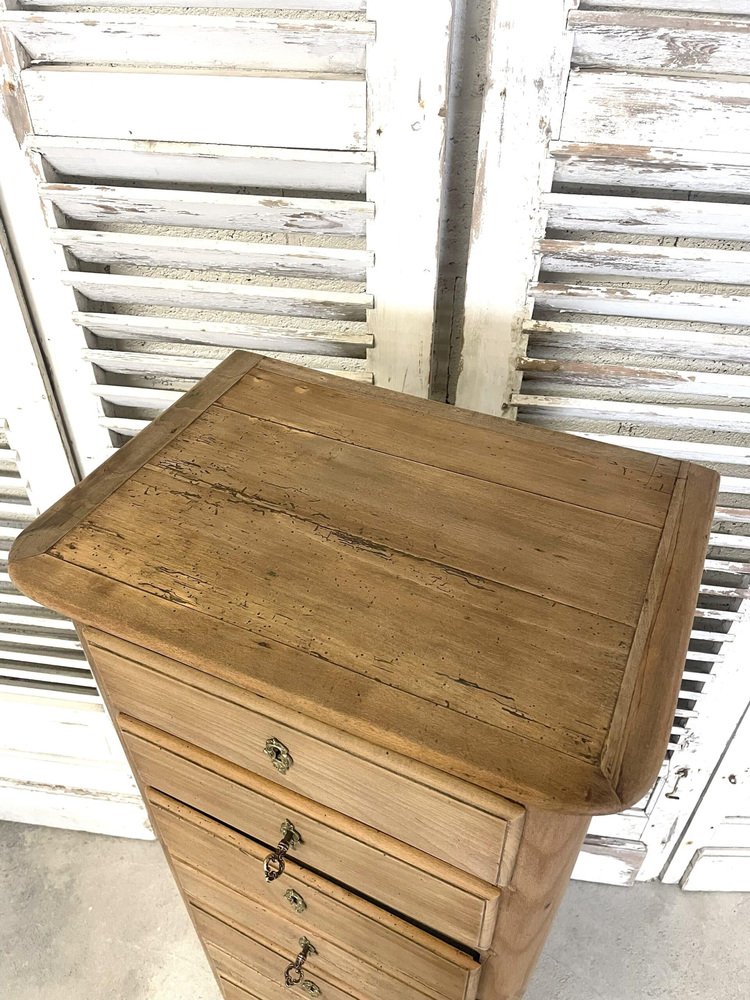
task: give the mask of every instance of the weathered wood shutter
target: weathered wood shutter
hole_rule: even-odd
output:
[[[0,369],[0,602],[0,819],[68,826],[113,834],[148,836],[148,828],[134,782],[102,704],[72,623],[17,592],[8,575],[7,558],[10,545],[26,524],[74,482],[55,412],[31,342],[30,324],[4,229],[0,224],[0,314],[3,322],[3,360]]]
[[[34,322],[40,360],[49,371],[77,473],[89,472],[234,348],[277,354],[319,369],[427,395],[429,377],[452,14],[449,0],[422,0],[405,8],[380,0],[254,0],[234,5],[234,16],[214,12],[214,0],[201,0],[177,14],[157,0],[135,15],[117,0],[83,4],[31,0],[6,4],[0,23],[5,110],[0,116],[1,195]],[[4,797],[6,817],[143,837],[147,833],[137,796],[69,623],[46,615],[6,589],[0,613],[16,623],[5,647],[0,633],[0,714],[5,686],[37,685],[34,698],[25,690],[23,720],[8,755],[0,746],[0,781],[24,787]],[[8,467],[10,520],[0,537],[6,554],[12,532],[34,513]],[[46,444],[24,447],[25,464],[42,463]],[[37,506],[46,506],[70,484],[55,481]],[[30,418],[26,412],[14,424],[22,431]],[[38,738],[41,756],[25,752]]]
[[[594,820],[591,834],[603,838],[598,855],[585,858],[579,870],[587,877],[619,881],[660,875],[750,695],[746,669],[740,677],[742,657],[728,656],[750,582],[750,375],[750,295],[750,213],[750,135],[747,112],[750,90],[750,3],[697,0],[669,4],[680,13],[642,11],[647,3],[591,0],[568,14],[567,33],[548,34],[535,59],[553,65],[570,50],[570,71],[560,91],[535,87],[510,54],[496,75],[501,105],[533,107],[526,121],[532,140],[486,131],[479,155],[486,158],[475,205],[476,224],[468,274],[463,364],[456,401],[548,427],[704,463],[721,472],[721,490],[676,717],[661,777],[645,801],[621,816]],[[495,269],[515,250],[527,264],[523,279]],[[502,222],[508,208],[523,237],[504,250]],[[503,180],[521,172],[526,178],[519,212]],[[484,118],[500,120],[490,91]],[[681,875],[671,866],[666,877],[676,881]],[[539,102],[548,110],[539,120]]]
[[[213,14],[210,3],[176,13],[119,13],[117,0],[98,4],[102,12],[79,12],[74,4],[27,0],[5,13],[0,21],[15,68],[14,122],[34,168],[77,332],[78,355],[47,345],[65,413],[84,472],[140,428],[235,347],[277,354],[318,369],[426,395],[429,379],[452,7],[448,0],[401,7],[379,0],[322,0],[274,3],[272,17],[254,0],[249,14]],[[81,361],[89,370],[87,398],[81,399]],[[103,431],[92,446],[91,423]]]

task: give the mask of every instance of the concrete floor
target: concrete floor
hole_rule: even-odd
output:
[[[4,1000],[219,1000],[219,996],[158,845],[0,822],[0,997]],[[661,885],[640,885],[631,890],[572,883],[526,1000],[747,1000],[750,995],[750,896],[689,894]]]

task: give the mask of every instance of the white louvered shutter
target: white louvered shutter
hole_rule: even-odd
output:
[[[595,819],[577,872],[581,877],[624,882],[662,874],[750,697],[745,646],[729,656],[750,586],[750,294],[750,205],[750,131],[746,110],[750,95],[750,3],[744,0],[691,0],[671,4],[679,13],[655,12],[636,0],[588,0],[585,10],[570,11],[566,36],[556,36],[536,52],[539,63],[572,51],[568,80],[552,98],[546,122],[528,115],[527,127],[536,137],[536,160],[529,142],[518,153],[518,136],[495,134],[493,169],[485,172],[475,211],[479,219],[468,270],[463,375],[458,384],[458,402],[551,428],[708,465],[721,473],[720,495],[669,749],[657,785],[641,803],[619,816]],[[493,270],[497,259],[507,260],[500,223],[509,195],[501,184],[520,163],[527,179],[515,246],[527,263],[525,277],[513,283]],[[511,59],[507,101],[513,110],[528,78],[514,72]],[[664,877],[677,882],[683,874],[672,864]],[[491,93],[484,111],[498,120]],[[485,147],[493,151],[493,136],[484,135]]]
[[[234,15],[214,14],[208,2],[177,13],[159,13],[157,2],[139,14],[119,13],[117,0],[80,13],[74,4],[27,0],[7,12],[0,21],[15,62],[13,119],[36,173],[67,299],[78,353],[51,341],[46,347],[83,471],[93,467],[235,348],[255,349],[346,377],[428,394],[452,8],[448,0],[396,5],[383,0],[326,0],[274,3],[274,16],[264,14],[267,3],[239,4]],[[81,363],[88,367],[89,399],[80,399]],[[106,433],[92,447],[92,422]]]
[[[0,818],[131,836],[149,836],[145,815],[133,780],[98,693],[72,623],[17,592],[8,575],[8,551],[15,537],[38,513],[74,484],[64,445],[29,334],[29,322],[4,231],[0,225],[0,312],[3,324],[3,357],[0,369]]]
[[[211,0],[161,14],[158,0],[134,15],[116,0],[83,4],[30,0],[8,4],[0,20],[6,105],[0,117],[0,194],[32,311],[40,355],[48,368],[79,474],[86,474],[235,348],[261,351],[347,377],[427,395],[432,337],[452,15],[450,0],[420,0],[405,7],[385,0],[250,0],[220,14]],[[60,668],[57,701],[26,695],[19,729],[43,756],[15,748],[18,780],[33,784],[40,774],[89,790],[73,802],[38,789],[33,810],[24,795],[4,796],[6,817],[138,836],[147,835],[130,777],[121,762],[70,624],[8,592],[7,602],[18,622],[9,683],[41,684],[41,666]]]

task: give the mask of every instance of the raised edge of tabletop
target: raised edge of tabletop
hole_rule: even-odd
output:
[[[655,781],[662,762],[679,693],[702,571],[719,481],[718,473],[699,465],[683,462],[681,466],[627,664],[620,693],[602,758],[602,766],[623,808],[628,808],[645,795]]]
[[[228,356],[208,377],[199,382],[81,482],[52,505],[19,535],[9,552],[9,573],[15,584],[27,594],[35,597],[41,594],[51,601],[59,598],[53,594],[43,594],[43,574],[37,574],[31,564],[34,559],[47,551],[122,485],[157,452],[177,436],[233,385],[262,360],[261,355],[237,351]]]

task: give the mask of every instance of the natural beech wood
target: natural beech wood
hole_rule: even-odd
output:
[[[680,674],[663,670],[664,662],[683,654],[688,645],[692,625],[693,597],[700,584],[703,567],[690,555],[702,546],[702,527],[713,518],[717,488],[716,474],[702,466],[685,465],[675,492],[676,500],[667,518],[641,618],[637,626],[626,672],[626,681],[621,689],[603,758],[603,762],[622,801],[636,801],[646,794],[652,782],[647,777],[658,769],[663,758],[663,747],[653,739],[653,733],[662,731],[671,723],[680,685]]]
[[[299,862],[353,887],[382,905],[469,948],[485,948],[491,938],[500,892],[497,888],[301,796],[283,790],[265,780],[122,715],[118,720],[122,736],[144,784],[156,788],[273,848],[280,839],[280,826],[285,819],[291,820],[303,839],[293,855]]]
[[[117,713],[109,692],[100,677],[96,677],[98,688],[107,709],[115,724],[115,728],[123,751],[133,773],[147,811],[153,829],[158,833],[154,819],[154,811],[151,805],[147,788],[141,776],[135,766],[135,762],[123,738],[122,733],[117,722]],[[217,981],[220,982],[219,968],[215,963],[214,959],[200,933],[190,901],[183,889],[178,879],[176,870],[169,852],[164,850],[165,859],[179,892],[209,965]],[[91,656],[87,641],[83,632],[79,628],[78,632],[82,648],[91,662]]]
[[[284,970],[294,959],[299,950],[299,939],[292,938],[283,942],[269,941],[256,929],[250,934],[229,918],[203,906],[191,903],[190,910],[199,934],[205,942],[209,956],[219,970],[229,969],[242,987],[257,993],[260,1000],[275,1000],[279,995],[278,990],[283,990],[290,995],[284,984]],[[365,999],[359,991],[349,992],[349,984],[323,973],[311,962],[306,964],[305,973],[321,988],[321,1000],[351,1000],[352,996]]]
[[[502,896],[492,946],[482,957],[483,969],[479,985],[478,1000],[520,1000],[542,949],[550,926],[563,896],[589,824],[590,817],[528,811],[524,835],[511,884]]]
[[[376,966],[380,966],[433,997],[462,997],[472,984],[478,964],[462,951],[308,870],[291,859],[286,860],[287,869],[282,879],[269,884],[263,880],[260,870],[268,848],[156,791],[149,791],[148,797],[158,830],[176,866],[201,872],[218,882],[237,887],[242,894],[260,902],[266,909],[294,919],[310,939],[318,935],[346,942],[348,947]],[[291,888],[305,900],[306,910],[296,915],[283,893]]]
[[[248,694],[246,690],[91,629],[84,629],[89,655],[118,710],[216,754],[286,788],[312,798],[494,884],[506,883],[512,869],[525,813],[517,805],[405,758],[377,753],[377,748]],[[281,740],[291,753],[294,764],[285,774],[278,773],[262,750],[269,735]]]
[[[666,458],[511,423],[237,352],[19,537],[9,558],[12,578],[27,593],[81,623],[84,644],[209,959],[228,1000],[282,1000],[284,974],[304,930],[321,948],[307,969],[327,1000],[476,1000],[520,1000],[593,814],[613,812],[638,800],[654,780],[672,724],[719,477],[687,461],[694,449]],[[288,818],[303,837],[280,880],[266,885],[261,865]],[[287,774],[276,773],[262,751],[269,736],[282,740],[294,759]],[[309,908],[291,912],[282,894],[293,886]],[[715,544],[738,544],[730,533],[709,536]]]
[[[252,355],[234,355],[202,383],[206,405],[173,428],[174,408],[150,429],[150,445],[113,460],[108,472],[26,532],[12,553],[11,570],[18,585],[75,619],[151,648],[363,739],[522,802],[567,812],[608,812],[632,803],[653,780],[667,734],[688,637],[682,621],[696,593],[717,476],[680,462],[545,433],[350,383]],[[644,732],[654,749],[643,753]]]
[[[214,911],[231,920],[239,929],[250,935],[259,932],[266,938],[294,951],[302,934],[306,935],[306,929],[290,910],[284,914],[276,910],[268,909],[256,900],[244,894],[192,867],[178,863],[176,867],[178,877],[188,895],[198,906]],[[318,953],[306,964],[306,974],[314,979],[318,975],[337,979],[345,983],[355,984],[355,989],[369,1000],[392,1000],[395,994],[402,1000],[425,1000],[425,994],[414,983],[404,979],[402,970],[393,967],[389,960],[377,967],[362,957],[361,952],[351,947],[347,932],[343,934],[344,946],[330,936],[318,931],[310,936]],[[458,992],[446,992],[447,1000],[467,1000],[467,991],[472,987],[469,1000],[474,1000],[476,981],[480,966],[476,964],[474,973]]]
[[[152,422],[138,438],[130,441],[86,478],[84,491],[81,484],[66,494],[45,511],[43,526],[40,518],[34,523],[41,530],[32,537],[30,532],[22,542],[20,536],[14,547],[14,559],[21,561],[44,550],[62,537],[79,517],[89,513],[121,485],[155,453],[181,432],[234,383],[262,360],[260,356],[236,351],[216,367],[210,379],[205,379],[198,383],[156,421]],[[75,512],[70,504],[75,492]]]

